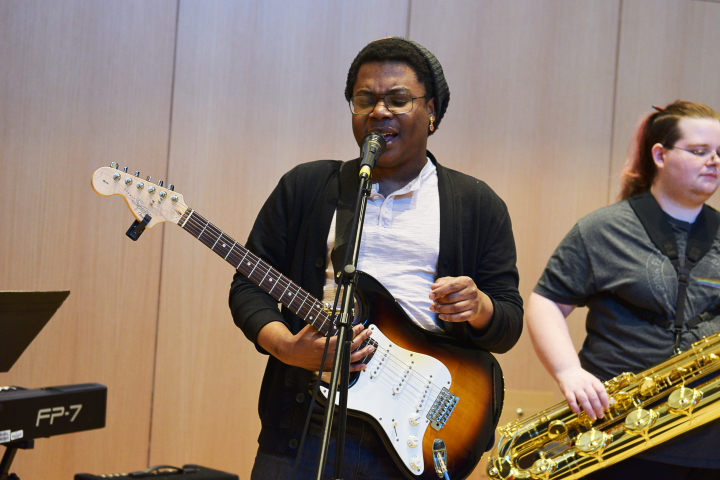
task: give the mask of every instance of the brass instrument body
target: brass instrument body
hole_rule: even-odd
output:
[[[580,478],[592,472],[615,463],[720,417],[720,376],[707,377],[720,370],[720,333],[695,342],[690,349],[638,374],[624,373],[603,383],[612,402],[603,419],[592,421],[584,411],[579,416],[571,411],[566,402],[559,403],[524,420],[512,422],[497,429],[500,436],[486,471],[491,478],[497,480],[527,479],[566,480]],[[530,467],[522,468],[523,459],[538,457]]]

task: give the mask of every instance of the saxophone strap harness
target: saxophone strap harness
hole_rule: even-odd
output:
[[[720,213],[704,204],[689,232],[686,250],[686,256],[684,264],[680,266],[678,247],[675,235],[665,213],[649,190],[641,194],[628,198],[629,204],[643,225],[651,240],[664,255],[668,257],[677,273],[678,283],[678,290],[674,322],[654,312],[632,305],[630,309],[640,318],[651,323],[667,327],[672,324],[675,334],[674,353],[678,346],[680,334],[685,323],[689,329],[720,314],[720,306],[716,306],[700,314],[685,322],[685,306],[691,270],[710,249],[720,226]],[[628,308],[629,302],[621,299],[620,303]]]

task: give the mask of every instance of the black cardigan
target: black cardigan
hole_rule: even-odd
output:
[[[477,348],[499,353],[507,352],[517,341],[522,331],[522,300],[519,294],[515,247],[509,215],[505,203],[482,181],[439,165],[429,151],[427,156],[436,164],[440,197],[441,226],[437,276],[469,276],[493,301],[494,314],[489,327],[477,337],[466,323],[442,322],[447,334],[464,343],[472,342]],[[250,250],[316,297],[321,298],[325,281],[327,239],[332,218],[338,202],[340,161],[324,160],[299,165],[284,175],[260,211],[246,244]],[[309,402],[306,394],[312,373],[299,368],[288,366],[270,355],[260,392],[259,411],[263,426],[259,440],[261,447],[277,452],[292,453],[296,448]],[[306,324],[284,307],[280,313],[276,300],[239,273],[235,273],[230,292],[230,307],[235,322],[261,353],[267,353],[257,343],[257,334],[268,322],[281,321],[295,334]],[[358,171],[360,162],[356,159],[349,165]]]

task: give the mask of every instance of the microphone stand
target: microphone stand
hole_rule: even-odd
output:
[[[356,275],[360,244],[368,197],[371,191],[370,185],[370,169],[362,168],[360,175],[360,182],[359,189],[351,233],[351,242],[346,257],[342,274],[343,298],[337,326],[338,331],[335,356],[330,379],[327,408],[325,409],[320,455],[316,475],[316,480],[321,480],[327,457],[336,397],[338,392],[338,377],[340,377],[339,417],[338,432],[336,441],[335,478],[341,480],[347,413],[347,402],[349,386],[350,349],[353,340],[350,335],[352,331],[353,309],[357,279]]]

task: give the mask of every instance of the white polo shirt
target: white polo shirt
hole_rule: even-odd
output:
[[[406,186],[385,197],[378,193],[375,183],[368,199],[357,268],[371,275],[390,291],[416,324],[430,331],[441,332],[441,328],[436,324],[435,315],[429,308],[432,303],[429,297],[436,275],[440,233],[440,212],[437,171],[435,166],[429,159],[420,174]],[[333,270],[329,257],[334,246],[336,219],[334,215],[328,238],[328,265],[323,302],[333,303],[336,285],[333,276]]]

